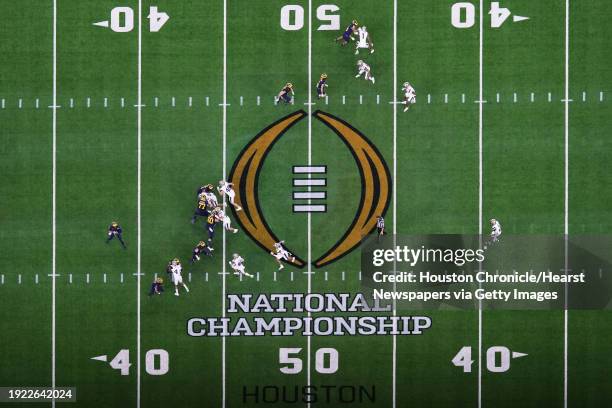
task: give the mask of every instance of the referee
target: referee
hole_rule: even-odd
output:
[[[380,242],[380,240],[381,236],[385,234],[385,223],[384,218],[380,215],[376,217],[376,225],[378,237],[378,241]]]

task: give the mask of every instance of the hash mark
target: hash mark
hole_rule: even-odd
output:
[[[358,278],[361,282],[362,278],[362,271],[359,271],[358,276]]]
[[[106,96],[104,99],[104,107],[107,108],[108,106],[108,99]]]
[[[121,273],[120,278],[120,283],[124,283],[124,275],[125,274]]]
[[[273,276],[273,280],[276,281],[277,281],[277,273],[278,272],[274,271]]]
[[[72,98],[70,98],[70,108],[73,108],[74,106],[74,99]]]
[[[123,96],[121,99],[121,107],[124,108],[125,106],[125,99]]]
[[[18,105],[19,109],[21,109],[23,104],[22,101],[21,97],[20,99],[19,97]]]
[[[585,102],[586,102],[586,92],[583,92],[582,95],[582,101]]]
[[[37,97],[35,104],[36,109],[39,109],[39,100]]]
[[[90,108],[91,104],[91,100],[90,97],[87,97],[86,104],[87,108]]]
[[[209,279],[209,275],[206,271],[205,276],[205,280],[207,283]]]
[[[18,277],[18,283],[21,284],[22,278],[21,274],[19,274]]]
[[[158,107],[158,97],[155,97],[154,100],[154,106],[157,107]]]
[[[552,102],[552,96],[551,92],[548,92],[548,102]]]
[[[257,99],[257,106],[260,106],[260,97],[258,94]]]
[[[444,103],[447,104],[448,102],[448,94],[445,94],[444,97]]]
[[[345,271],[342,271],[342,281],[346,280],[345,279]]]
[[[427,103],[430,104],[431,102],[431,96],[429,93],[427,96]]]
[[[381,95],[377,94],[376,101],[377,104],[380,104],[380,96]]]
[[[3,274],[1,275],[0,276],[0,284],[2,284],[3,286],[4,282],[4,274]]]
[[[328,102],[329,98],[326,94],[325,99],[325,104],[328,105]]]
[[[190,96],[188,99],[188,106],[191,107],[192,107],[192,99],[194,99]]]
[[[517,101],[517,95],[515,92],[513,95],[513,100],[515,104]]]
[[[88,272],[86,275],[86,283],[89,284],[90,282],[90,275]]]
[[[209,106],[209,98],[207,95],[205,99],[206,106]]]
[[[2,99],[1,104],[2,109],[5,109],[5,99]]]
[[[103,283],[105,283],[106,285],[107,281],[107,275],[105,272],[103,275]]]
[[[243,106],[243,96],[240,96],[240,106]]]
[[[294,273],[292,270],[290,274],[291,278],[291,281],[294,281]]]
[[[462,94],[462,98],[461,99],[462,103],[465,103],[465,94]]]
[[[496,102],[499,103],[500,101],[500,95],[498,92],[496,95]]]
[[[328,279],[328,271],[325,271],[325,276],[324,274],[325,280],[326,282]]]
[[[189,272],[188,277],[188,281],[191,282],[192,280],[192,274],[193,273]]]
[[[342,104],[344,105],[346,101],[346,97],[344,94],[342,97]]]
[[[39,276],[37,273],[35,276],[35,283],[38,284],[39,282]]]
[[[72,279],[73,281],[72,277],[72,274],[69,274],[69,283],[72,284]]]
[[[174,107],[176,106],[175,99],[174,95],[171,100],[171,106]]]
[[[530,96],[531,103],[532,102],[534,102],[535,96],[536,95],[532,92]]]
[[[360,105],[363,104],[363,95],[359,95],[359,103]]]
[[[260,281],[260,273],[258,272],[256,272],[256,281],[260,282],[258,281]]]
[[[599,100],[600,102],[603,101],[603,91],[600,91],[600,96]]]

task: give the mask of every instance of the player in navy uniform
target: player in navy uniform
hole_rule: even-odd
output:
[[[163,284],[163,280],[161,277],[157,277],[153,282],[150,289],[149,296],[151,296],[155,294],[160,295],[164,292]]]
[[[275,104],[277,104],[282,101],[289,104],[293,104],[294,102],[293,100],[294,92],[292,83],[287,83],[281,90],[275,99]]]
[[[316,89],[317,87],[317,93],[319,98],[322,98],[327,96],[326,91],[328,85],[327,84],[327,74],[323,73],[322,75],[321,73],[320,79],[317,84]]]
[[[207,218],[206,228],[208,235],[208,243],[211,244],[214,237],[214,229],[217,222],[216,218],[214,214],[210,214]]]
[[[197,246],[193,249],[193,253],[191,261],[191,263],[195,263],[195,262],[200,260],[201,253],[207,256],[212,256],[212,252],[210,252],[214,249],[208,247],[205,241],[200,241]]]
[[[113,239],[116,237],[119,241],[124,249],[127,249],[126,245],[123,240],[122,237],[122,229],[120,225],[116,222],[114,220],[109,227],[108,230],[108,238],[106,242],[107,244]]]
[[[336,42],[340,42],[342,46],[345,46],[349,41],[354,40],[353,34],[355,34],[357,30],[358,26],[357,20],[353,20],[351,23],[346,29],[342,35],[342,36],[336,38],[335,40]]]
[[[208,184],[200,187],[197,192],[197,205],[192,218],[191,221],[192,224],[195,224],[198,216],[207,218],[210,214],[207,208],[207,204],[206,195],[211,192],[212,192],[213,188],[212,184]]]

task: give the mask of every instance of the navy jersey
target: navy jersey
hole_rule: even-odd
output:
[[[285,87],[280,91],[285,95],[290,95],[293,91],[291,87],[285,86],[287,87]]]
[[[115,225],[111,224],[109,227],[108,232],[111,233],[115,233],[120,234],[122,233],[122,229],[120,225]]]
[[[326,83],[327,79],[320,79],[317,84],[317,90],[319,93],[323,93],[324,89],[325,91]]]
[[[346,29],[344,33],[343,32],[343,37],[344,41],[348,42],[350,39],[352,34],[353,34],[356,27],[356,25],[352,23],[346,28]]]

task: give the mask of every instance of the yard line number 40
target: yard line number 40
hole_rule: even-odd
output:
[[[134,28],[134,10],[130,7],[114,7],[110,13],[110,19],[94,23],[94,25],[109,28],[115,32],[122,33],[131,32]],[[149,32],[158,32],[169,19],[169,15],[165,12],[159,11],[157,6],[151,6],[147,17],[149,20]]]
[[[474,26],[476,18],[476,12],[474,4],[470,2],[460,2],[452,4],[451,8],[451,23],[454,27],[462,29],[466,28],[470,28]],[[507,8],[500,6],[500,2],[491,2],[490,7],[489,14],[491,17],[490,22],[491,28],[498,28],[502,26],[511,15],[511,11]],[[512,21],[517,22],[528,20],[529,17],[514,15]]]

